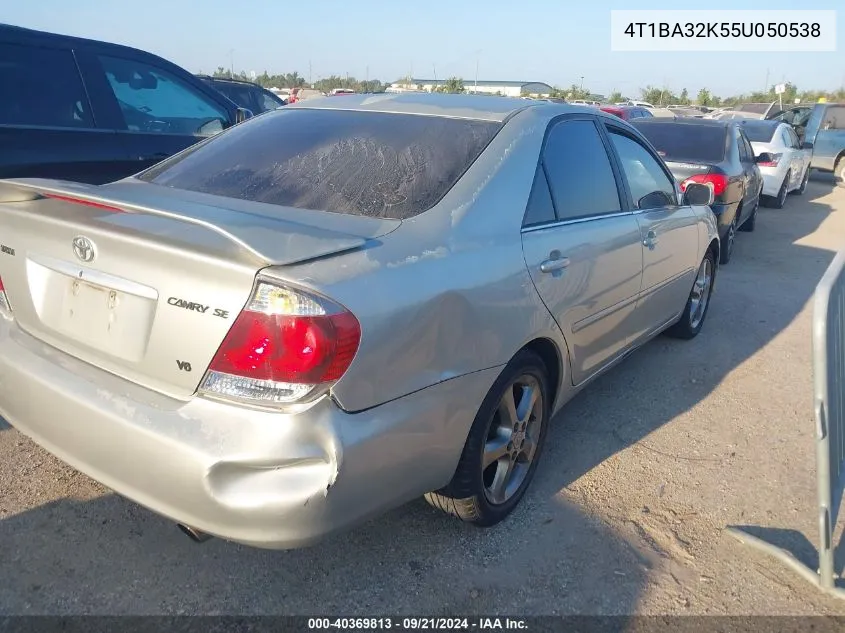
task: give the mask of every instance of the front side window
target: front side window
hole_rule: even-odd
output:
[[[405,114],[318,109],[281,109],[262,115],[184,153],[160,163],[141,175],[142,179],[164,186],[275,205],[381,218],[402,219],[413,217],[435,205],[452,187],[482,152],[502,126],[498,122]]]
[[[621,208],[616,182],[608,155],[597,128],[592,120],[572,120],[554,124],[547,137],[542,159],[545,165],[554,202],[558,217],[563,220],[619,212]]]
[[[68,50],[52,49],[2,43],[0,47],[0,125],[39,126],[70,128],[91,128],[95,127],[81,78],[72,52]]]
[[[845,106],[829,106],[824,114],[822,129],[839,130],[845,130]]]
[[[625,135],[611,130],[610,137],[619,156],[623,171],[635,205],[639,209],[648,209],[676,205],[675,185],[652,155],[640,143]]]
[[[209,136],[222,131],[228,120],[228,114],[224,109],[183,81],[166,71],[139,61],[100,55],[99,59],[109,84],[120,107],[127,129],[131,131],[201,136]]]

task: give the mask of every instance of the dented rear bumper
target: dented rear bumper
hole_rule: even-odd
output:
[[[342,411],[327,397],[297,415],[262,412],[197,398],[186,401],[172,399],[95,368],[41,342],[6,320],[0,322],[0,414],[13,426],[65,462],[121,494],[159,514],[221,538],[265,548],[300,547],[447,483],[455,470],[467,433],[480,403],[499,371],[494,368],[450,380],[355,415]]]

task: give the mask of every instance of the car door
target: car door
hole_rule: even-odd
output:
[[[802,153],[796,148],[790,135],[791,129],[787,124],[779,127],[776,134],[780,137],[780,143],[783,147],[784,157],[787,161],[790,176],[788,186],[788,192],[798,187],[803,176],[803,172],[804,162]]]
[[[845,106],[839,105],[828,105],[824,110],[815,139],[813,150],[815,156],[819,158],[819,168],[833,170],[838,156],[845,150]]]
[[[129,173],[136,173],[202,140],[218,133],[233,123],[231,113],[224,104],[222,95],[217,100],[208,93],[217,94],[210,89],[206,92],[189,79],[146,60],[123,55],[110,49],[85,51],[79,55],[84,61],[82,67],[86,82],[107,113],[104,118],[117,133],[126,150],[129,163],[126,167]]]
[[[786,126],[786,131],[790,142],[790,146],[795,154],[800,173],[797,178],[797,182],[799,186],[803,179],[804,174],[809,168],[811,155],[809,151],[802,148],[802,143],[795,129],[790,126]]]
[[[624,178],[625,194],[638,222],[643,247],[643,274],[640,294],[633,319],[636,325],[631,342],[635,344],[653,334],[678,317],[685,307],[699,263],[697,259],[698,243],[698,219],[691,208],[680,204],[678,188],[672,175],[657,156],[634,134],[618,126],[606,124],[608,133]]]
[[[564,116],[551,123],[547,132],[525,216],[522,238],[525,261],[537,291],[561,328],[568,343],[573,383],[580,384],[625,352],[633,332],[633,314],[642,279],[642,249],[639,226],[619,191],[620,175],[608,152],[607,140],[592,116]]]
[[[735,128],[736,141],[739,151],[739,158],[743,184],[742,205],[741,213],[737,223],[741,225],[751,212],[755,203],[760,187],[762,181],[759,169],[756,164],[756,159],[753,148],[742,130],[737,125]]]
[[[744,210],[744,215],[750,214],[757,203],[763,184],[762,174],[757,163],[756,156],[750,141],[744,131],[740,127],[738,131],[749,161],[743,167],[748,171],[750,187],[746,193],[748,206]]]
[[[41,177],[100,184],[118,179],[126,174],[120,168],[127,156],[114,131],[101,129],[85,89],[71,49],[22,43],[0,42],[0,153],[0,178]]]

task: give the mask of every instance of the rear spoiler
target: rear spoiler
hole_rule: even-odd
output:
[[[199,226],[223,236],[268,265],[284,265],[304,261],[302,256],[292,259],[292,250],[302,253],[308,251],[308,260],[359,248],[368,243],[367,238],[303,223],[284,216],[286,207],[279,207],[279,218],[273,217],[152,193],[146,188],[129,182],[111,184],[120,186],[115,192],[105,190],[99,186],[58,180],[29,178],[0,180],[0,204],[26,202],[47,198],[54,198],[68,202],[88,205],[116,212],[156,215]],[[297,242],[295,250],[291,248],[292,240]],[[162,204],[152,206],[156,201]]]

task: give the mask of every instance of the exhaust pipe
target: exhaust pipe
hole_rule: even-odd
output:
[[[189,526],[182,524],[177,524],[177,527],[192,540],[197,543],[203,543],[213,538],[211,535],[207,534]]]

